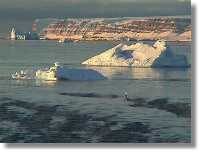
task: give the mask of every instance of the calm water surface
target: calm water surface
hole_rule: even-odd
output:
[[[52,41],[10,41],[0,40],[0,141],[3,142],[173,142],[190,142],[191,138],[191,118],[190,114],[191,98],[191,68],[164,68],[154,69],[150,68],[94,67],[86,67],[79,64],[89,57],[118,44],[115,42],[85,42],[62,44]],[[26,80],[20,81],[11,79],[10,74],[20,70],[33,70],[48,67],[56,61],[71,67],[78,68],[91,68],[100,72],[108,78],[107,80],[93,81],[69,81],[47,82],[39,82],[35,80]],[[168,46],[177,54],[183,54],[187,56],[189,63],[191,54],[191,45],[188,41],[180,44],[168,43]],[[124,101],[124,92],[128,93],[129,101]]]

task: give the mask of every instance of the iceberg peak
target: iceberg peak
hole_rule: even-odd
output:
[[[109,49],[104,52],[100,54],[90,58],[83,62],[81,63],[86,65],[103,66],[119,66],[140,67],[146,67],[167,66],[187,66],[187,62],[186,57],[179,55],[178,56],[173,54],[168,48],[167,50],[166,42],[162,40],[157,40],[152,46],[148,44],[146,44],[139,42],[138,43],[129,45],[125,44],[119,44],[113,48]],[[161,60],[158,59],[161,58]]]

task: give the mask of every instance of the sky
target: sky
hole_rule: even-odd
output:
[[[150,16],[163,15],[186,15],[190,14],[190,0],[0,0],[0,19],[8,19],[8,20],[12,19],[29,20],[35,18],[56,17],[60,18],[67,17],[110,17],[131,16],[147,16],[152,15]]]
[[[17,27],[22,28],[29,26],[32,21],[38,18],[82,18],[105,17],[132,17],[155,16],[163,16],[186,15],[191,15],[191,7],[190,0],[0,0],[0,34],[4,30],[13,25],[19,26]]]

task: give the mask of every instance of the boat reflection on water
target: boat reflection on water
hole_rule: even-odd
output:
[[[58,82],[56,81],[48,81],[36,79],[10,79],[12,80],[11,83],[12,85],[17,86],[32,87],[52,87],[56,85],[57,85]]]

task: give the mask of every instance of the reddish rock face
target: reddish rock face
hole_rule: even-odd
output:
[[[191,41],[191,27],[190,18],[185,18],[181,19],[177,18],[173,18],[167,17],[169,18],[137,18],[139,19],[124,18],[120,20],[106,19],[71,19],[63,21],[58,21],[55,23],[51,24],[46,28],[44,28],[41,34],[44,35],[48,39],[62,39],[67,38],[65,39],[82,40],[120,40],[125,37],[131,40],[154,40],[163,39],[171,41],[179,41],[183,40],[186,41]]]

